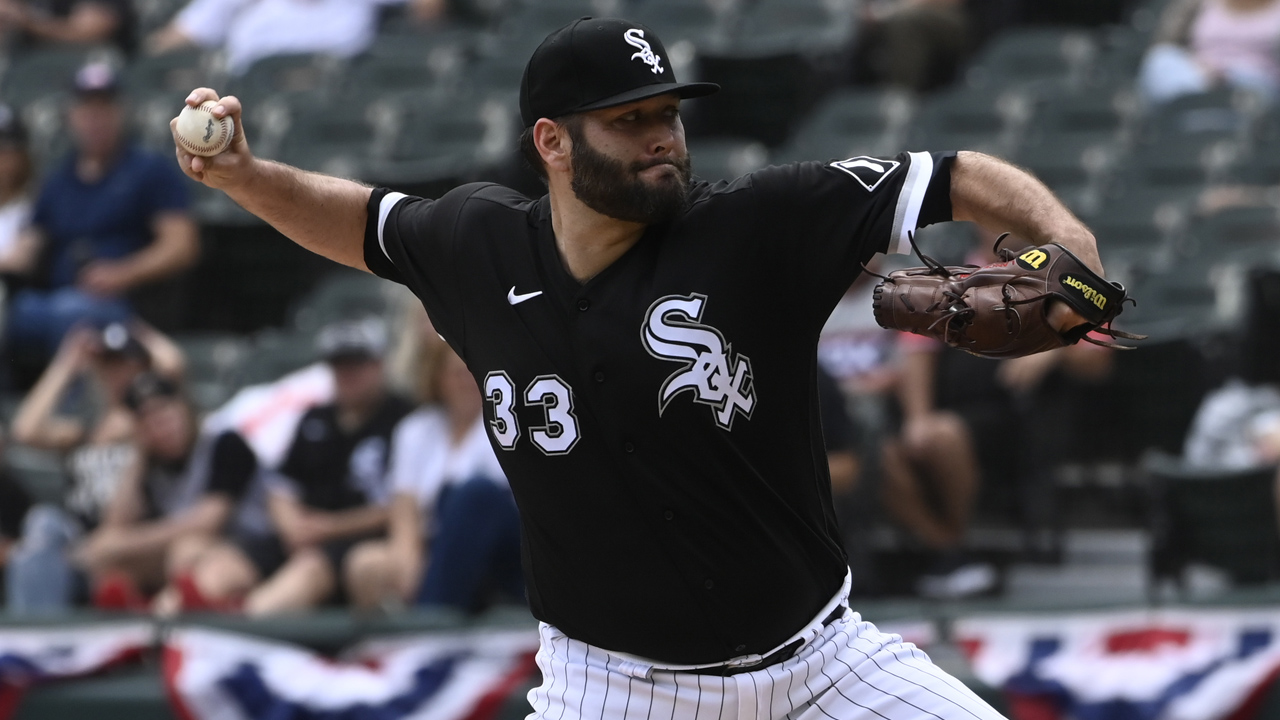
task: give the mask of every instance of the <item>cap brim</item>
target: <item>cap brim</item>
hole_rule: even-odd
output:
[[[692,82],[688,83],[662,83],[643,86],[576,108],[573,112],[581,112],[611,107],[667,94],[674,94],[683,99],[690,99],[708,96],[720,90],[720,86],[714,83],[704,82]]]

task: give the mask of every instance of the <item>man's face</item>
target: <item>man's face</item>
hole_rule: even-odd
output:
[[[146,453],[152,457],[166,461],[175,461],[184,458],[190,446],[194,433],[192,418],[182,399],[170,397],[158,397],[146,400],[138,410],[138,437]]]
[[[335,389],[334,401],[337,406],[344,409],[364,408],[377,401],[384,393],[384,374],[382,361],[376,358],[354,356],[341,357],[329,360],[334,373]]]
[[[651,224],[667,221],[686,208],[691,177],[691,168],[678,107],[679,97],[664,95],[624,105],[588,112],[564,124],[572,143],[571,159],[573,174],[571,186],[576,196],[587,206],[604,215],[624,221]]]
[[[83,153],[94,155],[100,155],[108,153],[115,149],[121,138],[123,131],[123,111],[120,105],[113,97],[105,95],[88,95],[78,100],[70,110],[70,126],[78,149]]]

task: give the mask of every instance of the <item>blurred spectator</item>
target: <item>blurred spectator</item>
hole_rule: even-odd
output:
[[[1151,102],[1162,103],[1183,95],[1207,92],[1217,86],[1226,85],[1250,90],[1272,100],[1280,90],[1280,0],[1176,0],[1166,7],[1153,45],[1148,52],[1139,71],[1139,90]]]
[[[995,362],[948,348],[940,348],[934,364],[935,405],[960,418],[972,439],[983,477],[1002,509],[1020,520],[1024,534],[1024,548],[1029,560],[1054,561],[1061,552],[1054,472],[1064,463],[1073,460],[1092,460],[1103,443],[1088,433],[1099,424],[1093,419],[1104,405],[1104,385],[1113,371],[1113,352],[1085,341],[1068,347],[1024,357]],[[995,235],[978,230],[973,251],[964,259],[968,264],[983,265],[998,261],[993,249]],[[1028,245],[1011,237],[1004,240],[1003,246],[1015,249]]]
[[[131,0],[0,0],[0,27],[20,31],[27,42],[34,44],[78,44],[82,45],[113,44],[126,54],[132,53],[135,45],[134,29],[136,24],[136,15]]]
[[[98,325],[126,321],[131,315],[126,293],[141,285],[173,275],[195,263],[199,250],[196,227],[188,213],[186,182],[171,160],[128,143],[125,136],[125,108],[118,95],[118,78],[107,64],[89,64],[75,75],[76,100],[68,115],[77,150],[49,172],[36,203],[32,227],[42,259],[37,279],[46,289],[26,289],[14,296],[9,317],[9,351],[20,355],[41,354],[47,359],[71,325],[85,320]]]
[[[311,608],[334,598],[357,597],[357,591],[338,577],[350,577],[348,566],[352,548],[366,540],[385,537],[388,513],[387,463],[393,450],[393,429],[412,408],[410,404],[387,390],[382,359],[387,348],[386,329],[376,320],[337,323],[323,329],[318,339],[319,350],[333,369],[335,386],[334,402],[308,411],[301,419],[278,476],[268,483],[268,507],[279,538],[239,538],[206,551],[190,569],[191,581],[183,597],[185,607],[241,608],[250,615],[263,615]]]
[[[27,515],[20,543],[7,570],[8,607],[23,612],[63,608],[72,602],[75,589],[64,558],[73,542],[99,525],[111,500],[138,458],[133,441],[134,419],[124,403],[126,392],[136,377],[148,369],[174,381],[182,375],[183,359],[177,347],[166,337],[144,324],[135,323],[131,329],[116,323],[104,329],[77,328],[68,333],[49,367],[20,405],[13,420],[13,441],[35,448],[63,453],[69,482],[60,505],[39,505]]]
[[[196,408],[174,382],[151,372],[136,377],[125,398],[137,419],[136,439],[140,459],[114,494],[101,523],[72,553],[78,566],[88,572],[95,588],[95,603],[101,608],[142,609],[145,595],[159,588],[166,579],[181,576],[225,529],[235,534],[266,535],[270,527],[261,484],[256,484],[258,461],[241,436],[233,431],[201,432]]]
[[[515,502],[488,438],[481,393],[465,364],[449,346],[440,342],[423,364],[425,405],[402,420],[395,431],[390,468],[392,495],[389,541],[365,543],[353,550],[347,576],[355,606],[369,608],[405,601],[430,606],[445,606],[469,613],[481,610],[496,597],[524,601],[520,554],[520,524]]]
[[[986,591],[995,580],[991,567],[970,561],[961,549],[978,483],[978,470],[968,432],[959,418],[934,406],[933,364],[936,348],[921,338],[884,330],[875,322],[870,298],[877,280],[868,273],[861,275],[835,308],[820,337],[819,358],[848,394],[880,453],[880,499],[889,515],[938,557],[920,584],[921,591],[934,596],[960,596]]]
[[[972,560],[963,549],[979,487],[980,471],[969,426],[957,413],[939,406],[935,389],[937,356],[942,348],[932,341],[905,334],[900,337],[906,348],[897,394],[902,415],[900,431],[883,441],[883,501],[890,514],[936,555],[933,565],[919,580],[917,588],[924,597],[953,598],[984,593],[994,587],[996,579],[992,566]]]
[[[871,0],[862,5],[863,21],[856,43],[854,76],[859,81],[923,92],[947,85],[953,81],[972,45],[972,33],[963,0]]]
[[[13,478],[5,464],[0,463],[0,568],[6,567],[12,550],[20,537],[24,519],[33,501],[24,486]],[[5,440],[0,436],[0,456],[5,451]]]
[[[147,52],[158,54],[184,47],[221,48],[226,50],[228,70],[233,74],[242,74],[259,59],[275,55],[321,53],[347,58],[358,55],[369,47],[376,35],[380,9],[385,6],[408,3],[413,17],[426,21],[439,17],[445,9],[445,0],[192,0],[170,23],[146,39]]]
[[[8,281],[34,264],[35,247],[29,233],[24,232],[31,221],[32,205],[29,193],[29,185],[32,173],[32,164],[27,148],[27,133],[20,119],[11,107],[0,103],[0,276]]]

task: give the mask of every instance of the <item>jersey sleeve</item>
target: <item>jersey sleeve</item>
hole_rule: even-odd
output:
[[[793,269],[788,285],[820,293],[833,307],[864,264],[876,253],[910,252],[908,234],[925,225],[953,219],[950,198],[950,169],[955,156],[954,152],[910,152],[887,158],[857,157],[831,162],[806,162],[768,168],[752,175],[753,202],[761,228],[776,246],[776,253],[765,253],[774,267]]]
[[[234,431],[225,431],[215,441],[212,456],[207,492],[223,494],[234,501],[241,499],[250,485],[258,466],[256,456],[241,436]]]
[[[421,299],[438,333],[450,340],[461,340],[461,314],[456,300],[457,296],[453,225],[456,220],[456,204],[440,200],[423,199],[380,188],[374,190],[369,199],[364,251],[364,259],[369,270],[380,277],[405,285]]]

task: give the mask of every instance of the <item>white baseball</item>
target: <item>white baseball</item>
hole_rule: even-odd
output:
[[[192,154],[207,157],[216,155],[224,151],[230,144],[234,135],[234,123],[230,117],[217,118],[212,113],[212,109],[218,104],[214,101],[207,101],[196,107],[185,105],[177,117],[176,130],[176,140],[181,147]]]

